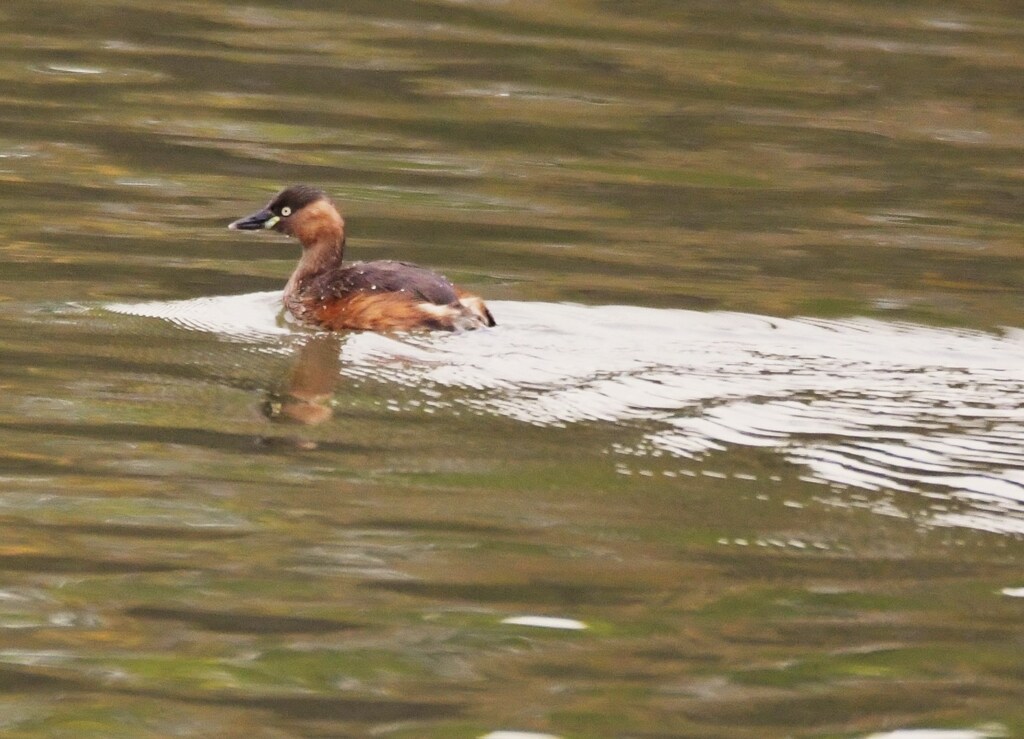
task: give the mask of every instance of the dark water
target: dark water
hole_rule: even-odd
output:
[[[1021,270],[1024,23],[1017,3],[385,2],[6,2],[0,9],[0,725],[3,736],[864,737],[971,739],[1024,735],[1024,403]],[[353,257],[409,259],[431,265],[491,300],[499,328],[454,336],[311,335],[287,324],[275,299],[298,253],[293,242],[223,228],[294,181],[321,185],[344,207]]]

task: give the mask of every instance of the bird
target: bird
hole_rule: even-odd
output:
[[[495,320],[482,298],[456,287],[445,277],[426,268],[408,262],[387,260],[343,263],[346,240],[345,222],[334,203],[323,190],[307,185],[292,185],[278,192],[263,209],[229,224],[228,229],[250,231],[273,230],[295,238],[302,244],[302,254],[284,289],[283,302],[288,311],[302,324],[329,330],[364,330],[382,332],[424,330],[461,331],[495,326]]]

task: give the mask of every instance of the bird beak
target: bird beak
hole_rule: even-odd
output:
[[[229,224],[228,228],[235,230],[251,230],[272,229],[280,221],[280,217],[276,215],[268,209],[263,209],[255,213],[237,220]]]

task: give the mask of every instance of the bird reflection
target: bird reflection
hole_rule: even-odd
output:
[[[340,376],[342,337],[337,334],[324,332],[310,335],[300,349],[295,362],[281,386],[272,390],[263,406],[263,414],[272,422],[313,426],[321,424],[333,417],[332,399]]]

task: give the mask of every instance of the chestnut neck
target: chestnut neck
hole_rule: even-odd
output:
[[[299,213],[289,232],[299,240],[303,249],[301,257],[285,289],[288,294],[300,288],[301,283],[312,277],[338,267],[342,264],[345,244],[344,221],[329,201],[319,201],[308,206]]]

